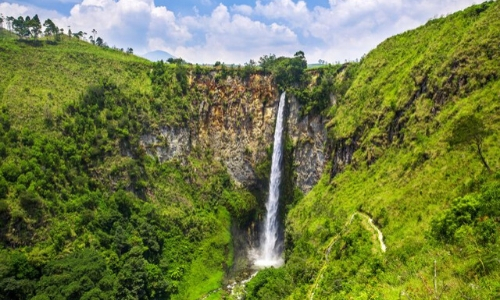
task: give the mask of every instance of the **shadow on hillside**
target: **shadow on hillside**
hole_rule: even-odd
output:
[[[42,47],[43,45],[43,43],[39,40],[29,40],[19,39],[21,40],[17,40],[20,42],[33,47]]]

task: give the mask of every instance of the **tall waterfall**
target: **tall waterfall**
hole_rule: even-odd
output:
[[[270,179],[268,200],[266,204],[266,209],[267,211],[261,239],[261,245],[259,251],[259,256],[255,262],[255,265],[260,267],[273,266],[280,266],[283,262],[278,243],[278,209],[281,178],[281,165],[283,153],[283,139],[282,135],[283,131],[283,123],[285,100],[286,93],[283,92],[280,99],[276,121],[274,137],[274,144],[272,158],[272,163]]]

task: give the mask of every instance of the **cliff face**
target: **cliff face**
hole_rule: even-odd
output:
[[[233,180],[239,185],[248,187],[257,183],[256,167],[267,158],[267,149],[272,146],[276,115],[279,102],[279,93],[269,76],[253,75],[247,80],[228,77],[221,80],[216,73],[191,78],[191,89],[196,90],[198,97],[193,103],[195,114],[186,127],[172,128],[163,128],[156,132],[141,137],[141,142],[149,155],[157,156],[160,161],[181,158],[194,149],[209,149],[215,159],[223,162]],[[287,121],[288,135],[294,142],[294,162],[296,174],[296,185],[304,192],[308,192],[320,177],[325,161],[326,120],[320,115],[301,117],[299,104],[295,96],[287,97],[288,113]]]
[[[234,181],[244,186],[249,186],[255,183],[256,178],[255,171],[255,166],[266,158],[266,148],[272,144],[274,130],[275,116],[278,104],[277,100],[277,91],[273,85],[270,77],[256,75],[251,77],[248,81],[230,78],[217,82],[210,76],[201,77],[194,81],[194,88],[200,92],[198,119],[194,119],[191,125],[191,130],[193,145],[211,149],[215,158],[223,162]]]
[[[294,163],[296,175],[296,186],[300,188],[302,192],[306,193],[311,190],[313,186],[317,183],[322,173],[325,163],[327,155],[325,145],[327,136],[326,123],[326,119],[320,115],[313,115],[301,117],[300,110],[300,104],[293,95],[288,102],[289,106],[288,129],[288,133],[295,146],[294,155]]]

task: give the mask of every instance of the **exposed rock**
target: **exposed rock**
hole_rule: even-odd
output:
[[[199,122],[193,125],[193,143],[204,148],[210,148],[213,152],[214,158],[222,161],[226,166],[231,177],[239,184],[246,186],[254,184],[256,179],[254,170],[256,165],[266,157],[266,149],[272,142],[276,110],[278,105],[276,92],[270,77],[254,75],[247,81],[229,78],[216,84],[208,78],[203,78],[196,82],[196,87],[205,97],[199,107]]]
[[[252,75],[248,81],[229,77],[224,80],[215,80],[217,73],[196,77],[191,82],[191,88],[197,91],[200,98],[194,101],[194,111],[199,115],[190,121],[188,128],[161,128],[159,132],[141,136],[141,142],[149,155],[156,156],[161,162],[188,155],[192,148],[211,149],[214,159],[223,162],[233,180],[238,184],[244,186],[254,185],[257,179],[255,172],[256,166],[267,157],[266,149],[272,145],[277,110],[279,102],[279,96],[270,76]],[[287,126],[289,135],[294,141],[295,146],[294,157],[297,175],[296,184],[304,192],[308,192],[319,179],[325,163],[326,123],[320,115],[301,118],[299,104],[293,96],[288,99],[289,104]]]
[[[184,157],[189,153],[191,148],[190,141],[190,134],[188,128],[176,128],[164,127],[159,129],[159,135],[149,134],[141,136],[140,141],[141,145],[145,148],[147,153],[152,156],[156,156],[160,162],[167,161],[176,158],[182,159]]]
[[[326,158],[325,160],[326,153],[325,144],[327,135],[326,126],[326,121],[321,115],[307,116],[301,118],[300,113],[300,105],[293,95],[289,100],[288,134],[293,140],[295,146],[294,157],[295,170],[297,174],[296,185],[305,193],[311,190],[313,186],[317,183],[324,169]]]
[[[352,162],[352,158],[354,153],[358,148],[356,137],[351,139],[341,139],[334,142],[332,154],[332,161],[333,163],[331,173],[331,178],[335,177],[338,174],[343,171],[346,166]]]

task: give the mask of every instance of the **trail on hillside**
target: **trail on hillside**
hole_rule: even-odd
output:
[[[366,215],[364,216],[367,217],[370,225],[377,233],[377,234],[381,249],[382,252],[386,252],[387,247],[386,246],[384,242],[384,238],[383,234],[379,228],[374,224],[373,219]]]
[[[329,261],[329,257],[331,250],[333,246],[339,239],[342,235],[348,231],[351,224],[355,216],[355,215],[359,215],[368,221],[369,226],[374,229],[377,234],[377,237],[380,244],[381,252],[385,253],[387,248],[384,242],[384,238],[383,234],[379,228],[375,225],[372,218],[366,214],[361,212],[356,212],[351,215],[349,219],[345,224],[343,230],[332,238],[325,251],[325,257],[324,262],[322,267],[319,271],[313,284],[308,294],[308,298],[311,300],[314,298],[314,295],[318,285],[323,276],[323,274],[327,267]]]

